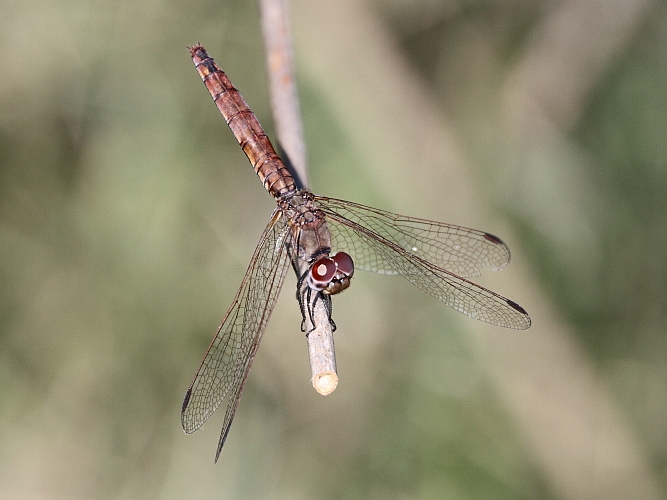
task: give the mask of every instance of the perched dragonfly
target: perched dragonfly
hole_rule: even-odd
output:
[[[277,205],[260,239],[238,291],[206,353],[202,362],[184,398],[181,417],[184,431],[189,434],[198,429],[228,396],[228,403],[216,454],[216,463],[227,436],[260,341],[290,265],[298,272],[297,295],[303,319],[302,329],[308,314],[312,318],[314,304],[319,300],[323,301],[331,323],[331,296],[349,287],[355,268],[386,274],[399,274],[428,294],[472,318],[505,328],[528,329],[531,323],[530,317],[520,305],[464,278],[479,275],[483,268],[502,269],[510,260],[509,248],[497,237],[485,232],[448,224],[399,215],[347,201],[316,195],[297,186],[253,113],[226,75],[200,44],[189,49],[195,66],[214,101],[268,192],[276,199]],[[299,261],[307,263],[307,270],[300,275]]]

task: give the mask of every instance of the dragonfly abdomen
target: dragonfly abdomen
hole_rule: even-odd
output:
[[[294,180],[275,151],[271,143],[254,114],[238,91],[233,85],[227,76],[201,46],[197,45],[190,49],[191,55],[196,68],[219,110],[251,163],[255,171],[269,193],[277,198],[296,190]]]

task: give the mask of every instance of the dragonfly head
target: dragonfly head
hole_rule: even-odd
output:
[[[308,271],[306,280],[308,285],[312,290],[321,291],[326,295],[334,295],[348,288],[354,272],[354,264],[352,259],[346,252],[339,252],[331,256],[324,256],[320,258],[313,263]]]

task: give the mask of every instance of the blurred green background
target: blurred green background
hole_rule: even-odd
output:
[[[575,2],[392,0],[293,1],[291,8],[295,55],[313,191],[402,213],[476,227],[500,235],[514,251],[511,266],[477,281],[522,304],[534,318],[531,330],[516,333],[466,319],[397,278],[358,273],[350,290],[333,300],[340,386],[326,399],[313,391],[291,274],[268,328],[219,464],[212,464],[223,411],[196,433],[186,437],[179,426],[181,399],[236,289],[273,206],[203,86],[184,47],[200,41],[235,83],[269,132],[273,135],[258,8],[254,1],[3,1],[0,7],[0,498],[345,498],[522,499],[665,498],[667,486],[667,4],[656,1]]]

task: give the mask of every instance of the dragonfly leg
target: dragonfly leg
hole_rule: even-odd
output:
[[[297,282],[296,293],[296,298],[299,305],[301,314],[302,316],[301,331],[305,333],[306,312],[306,308],[304,304],[304,293],[306,296],[305,298],[307,303],[309,304],[312,290],[305,284],[306,288],[304,291],[304,285],[308,270],[299,277]],[[312,315],[311,317],[311,324],[312,322]],[[296,265],[295,268],[296,271]]]
[[[310,322],[313,327],[310,331],[306,332],[307,335],[316,329],[314,317],[314,311],[317,304],[318,300],[322,301],[326,311],[327,317],[332,329],[332,333],[336,331],[337,327],[332,317],[332,300],[330,295],[326,295],[319,291],[314,291],[308,287],[307,293],[307,311]],[[304,327],[305,325],[305,316],[302,322],[302,331],[305,331]],[[311,301],[313,294],[314,292],[314,297]]]
[[[321,292],[317,292],[323,302],[326,309],[329,322],[332,328],[332,333],[336,331],[337,327],[332,317],[332,300],[331,295],[325,295]]]
[[[297,285],[296,297],[299,305],[302,316],[301,331],[306,333],[306,337],[315,329],[314,310],[318,300],[322,300],[326,311],[328,320],[332,328],[333,333],[336,329],[336,325],[332,318],[332,301],[330,295],[325,295],[320,291],[315,291],[309,287],[306,281],[306,277],[309,270],[308,270],[300,276]],[[307,332],[305,327],[306,323],[306,313],[313,328]]]

